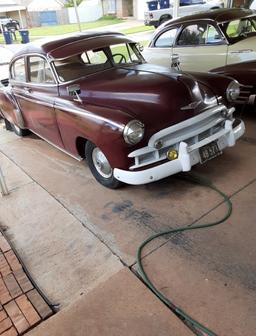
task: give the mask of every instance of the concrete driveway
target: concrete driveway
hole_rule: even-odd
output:
[[[20,139],[12,133],[5,131],[1,125],[0,134],[0,165],[4,172],[11,194],[0,201],[0,222],[36,281],[52,301],[61,305],[62,311],[33,331],[32,335],[83,335],[82,330],[92,335],[191,335],[190,331],[146,288],[136,276],[135,254],[139,244],[151,234],[168,228],[207,222],[220,217],[225,212],[225,206],[219,196],[209,189],[172,177],[153,184],[142,186],[128,186],[116,191],[105,189],[95,182],[84,162],[77,162],[33,135]],[[224,155],[202,166],[198,166],[195,171],[211,179],[215,185],[231,197],[234,207],[232,217],[222,226],[200,231],[184,233],[165,239],[156,240],[146,249],[143,262],[153,283],[179,306],[219,335],[252,336],[256,329],[256,247],[255,243],[256,227],[256,124],[255,115],[246,113],[247,134],[237,146],[226,151]],[[84,324],[82,329],[67,329],[72,319]],[[109,315],[98,313],[110,309]],[[107,331],[112,325],[111,334]],[[102,305],[96,304],[99,299]],[[98,328],[97,320],[102,327]],[[86,312],[87,320],[82,312]]]

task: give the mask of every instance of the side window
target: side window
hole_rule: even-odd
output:
[[[222,42],[222,38],[221,36],[214,26],[210,25],[208,25],[207,33],[205,41],[206,44],[213,44]]]
[[[17,60],[13,63],[11,70],[11,75],[13,79],[18,81],[25,82],[26,80],[25,63],[24,58],[21,58]]]
[[[97,64],[103,64],[107,62],[108,60],[106,55],[104,51],[102,50],[90,50],[85,53],[83,53],[81,57],[84,63]]]
[[[190,25],[184,28],[181,33],[176,44],[185,46],[188,45],[204,45],[205,43],[207,32],[207,24],[205,23],[199,23],[201,24],[196,24]]]
[[[110,45],[109,47],[112,55],[112,59],[115,64],[124,64],[139,63],[139,59],[137,54],[136,53],[136,48],[134,48],[134,44],[125,43],[121,43],[121,44],[114,45]]]
[[[29,71],[29,81],[33,83],[36,83],[51,84],[55,82],[50,67],[49,63],[44,59],[42,57],[36,56],[30,56],[29,59],[28,65]]]
[[[177,28],[173,28],[175,29],[171,29],[167,31],[166,31],[158,37],[155,43],[155,47],[163,48],[166,47],[171,47],[173,44],[174,43],[177,31]]]

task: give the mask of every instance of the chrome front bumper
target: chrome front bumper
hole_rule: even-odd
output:
[[[244,122],[240,120],[240,122],[237,126],[233,128],[234,119],[232,120],[226,120],[225,125],[220,131],[190,146],[186,142],[180,141],[178,151],[178,158],[172,161],[166,162],[158,165],[154,167],[138,171],[128,171],[115,168],[114,171],[114,177],[119,180],[125,183],[135,185],[150,183],[183,171],[190,171],[192,166],[200,162],[199,148],[200,148],[213,141],[217,141],[220,151],[227,147],[231,147],[235,145],[237,139],[243,135],[245,131],[245,127]]]

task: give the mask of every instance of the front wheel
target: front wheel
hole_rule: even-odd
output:
[[[98,182],[104,186],[111,189],[116,189],[118,188],[123,184],[114,177],[113,172],[113,168],[111,167],[107,158],[100,148],[96,147],[94,144],[89,141],[86,144],[85,151],[86,159],[89,167],[93,175]]]

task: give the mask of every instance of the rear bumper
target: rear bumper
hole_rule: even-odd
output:
[[[159,21],[157,20],[153,20],[145,19],[144,21],[144,25],[149,26],[151,26],[158,27],[159,23]]]
[[[214,137],[210,137],[194,145],[189,147],[186,142],[180,142],[178,151],[179,155],[177,159],[175,160],[163,163],[151,168],[138,171],[129,171],[123,170],[116,168],[114,170],[114,177],[119,180],[125,183],[135,185],[145,184],[153,182],[180,172],[190,171],[192,166],[200,162],[199,148],[213,141],[217,141],[218,145],[221,151],[227,147],[231,147],[235,145],[237,139],[243,135],[245,131],[245,126],[242,120],[235,120],[236,127],[233,126],[234,121],[226,120],[225,127],[221,133],[216,134],[215,139]]]

